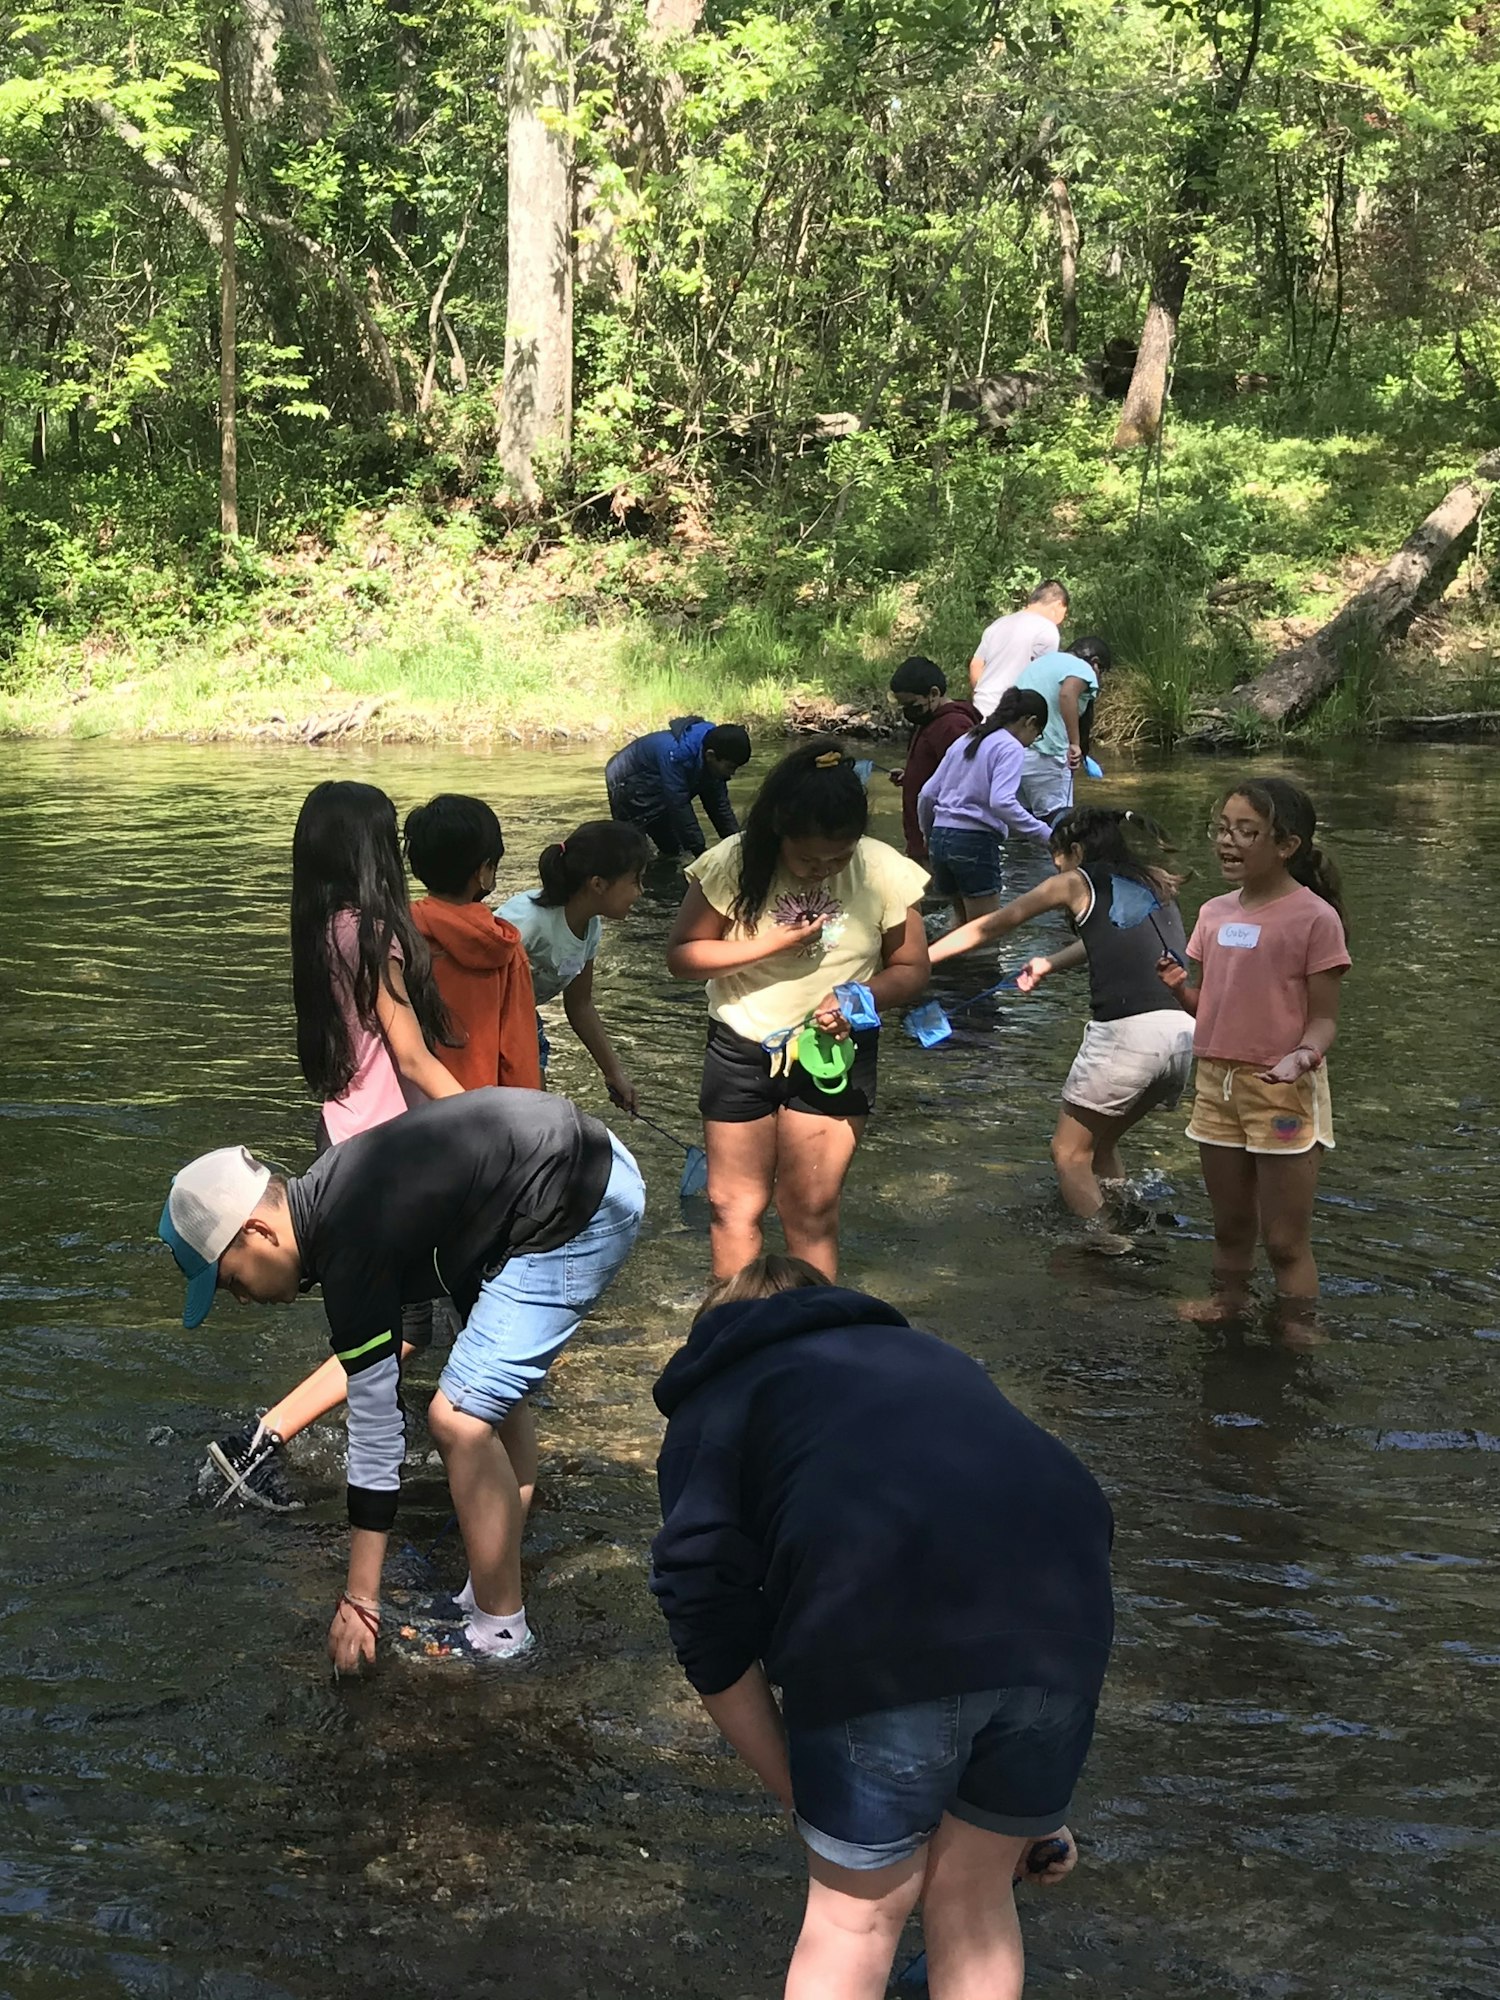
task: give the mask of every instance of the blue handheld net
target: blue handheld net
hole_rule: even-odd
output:
[[[857,1030],[878,1028],[882,1023],[869,986],[851,980],[834,987],[834,996],[851,1028]]]
[[[906,1013],[903,1025],[906,1033],[924,1048],[935,1047],[952,1036],[952,1024],[938,1001],[931,1001]]]

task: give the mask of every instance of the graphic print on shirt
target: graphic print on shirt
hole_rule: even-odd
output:
[[[823,930],[800,948],[798,955],[812,957],[840,941],[847,921],[845,906],[822,887],[783,893],[775,902],[772,913],[778,925],[793,928],[824,919]]]

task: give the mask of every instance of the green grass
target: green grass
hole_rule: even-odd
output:
[[[664,632],[645,617],[625,615],[597,625],[571,625],[542,614],[451,610],[439,620],[415,610],[390,615],[379,635],[363,640],[321,627],[283,635],[269,648],[243,627],[96,653],[81,668],[76,648],[35,635],[17,652],[0,695],[0,733],[12,735],[240,736],[285,733],[367,698],[382,702],[363,733],[389,737],[541,735],[550,732],[617,734],[657,726],[669,715],[693,711],[780,726],[793,696],[869,697],[884,674],[852,641],[818,644],[759,629],[757,614],[729,618],[722,631],[684,638]]]

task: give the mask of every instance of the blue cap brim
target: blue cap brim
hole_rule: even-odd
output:
[[[159,1236],[168,1246],[187,1283],[187,1289],[182,1322],[185,1329],[197,1328],[206,1319],[214,1303],[218,1281],[218,1261],[206,1261],[186,1243],[171,1221],[168,1204],[163,1210],[159,1225]]]

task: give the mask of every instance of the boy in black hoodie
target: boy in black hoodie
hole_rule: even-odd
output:
[[[790,1812],[809,1851],[809,1901],[785,1988],[786,2000],[882,2000],[903,1923],[921,1898],[932,1996],[1017,2000],[1024,1982],[1021,1940],[1010,1884],[1015,1875],[1060,1881],[1075,1859],[1063,1822],[1089,1743],[1112,1638],[1111,1511],[1095,1481],[1065,1447],[1010,1405],[972,1359],[877,1300],[834,1286],[799,1260],[764,1257],[715,1290],[654,1389],[668,1426],[657,1469],[664,1525],[653,1546],[653,1585],[681,1665],[723,1735]]]

